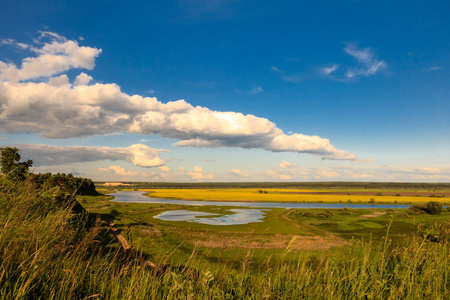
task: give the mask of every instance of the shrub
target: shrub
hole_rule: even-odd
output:
[[[352,213],[348,211],[343,211],[338,214],[340,215],[352,215]]]
[[[110,211],[110,215],[114,217],[115,218],[120,215],[120,212],[115,209],[113,209]]]
[[[432,215],[439,214],[443,211],[442,203],[441,205],[440,203],[433,201],[426,203],[425,209],[428,214],[434,214]]]
[[[426,214],[426,212],[422,210],[412,209],[411,210],[411,206],[408,211],[408,215],[415,215]]]
[[[440,214],[443,210],[442,204],[439,203],[439,202],[431,201],[424,205],[411,205],[409,208],[409,214],[430,214],[435,215]]]
[[[346,207],[344,207],[338,210],[347,211],[353,211],[354,209]]]
[[[334,215],[333,214],[331,211],[327,210],[323,211],[325,212],[320,212],[315,214],[315,217],[324,218],[328,218]]]
[[[316,212],[318,213],[313,212],[305,211],[301,209],[290,209],[287,214],[289,215],[293,215],[305,217],[320,218],[328,218],[333,216],[333,214],[331,211],[327,210],[326,210],[322,212]]]

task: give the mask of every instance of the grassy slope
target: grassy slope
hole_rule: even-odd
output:
[[[34,190],[25,184],[14,186],[7,182],[0,181],[0,284],[0,299],[213,299],[286,299],[312,298],[321,299],[352,298],[387,299],[444,299],[449,297],[450,256],[448,239],[438,243],[430,243],[420,237],[412,237],[400,247],[391,247],[389,241],[372,244],[353,242],[348,246],[332,252],[320,251],[305,256],[303,251],[295,251],[290,243],[281,251],[278,260],[266,255],[264,260],[255,259],[257,250],[248,251],[244,257],[233,257],[232,265],[217,263],[219,252],[215,249],[200,248],[191,252],[187,248],[182,267],[157,270],[147,268],[135,258],[125,258],[120,251],[105,248],[105,244],[114,245],[102,226],[85,228],[86,218],[61,205],[49,192]],[[159,248],[157,236],[149,238],[147,246],[168,251],[159,254],[161,259],[169,263],[176,258],[169,252],[185,246],[178,243],[187,232],[224,235],[219,229],[186,228],[187,224],[174,225],[162,222],[133,225],[127,230],[141,226],[161,230],[163,240],[167,237],[173,244],[168,246],[163,242]],[[119,224],[125,234],[127,222],[152,222],[149,218],[158,209],[167,209],[168,207],[122,205],[109,203],[105,198],[89,198],[80,199],[84,207],[107,214],[114,208],[121,211]],[[272,223],[282,222],[271,234],[275,235],[275,231],[290,230],[290,222],[279,219],[285,215],[280,211],[274,211]],[[253,229],[260,234],[262,229],[257,227],[240,228],[247,230]],[[442,236],[448,236],[448,227],[442,227]],[[312,220],[295,220],[296,227],[303,222],[316,221]],[[130,232],[130,237],[135,239],[134,233]]]

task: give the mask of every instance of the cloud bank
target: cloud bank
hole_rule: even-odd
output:
[[[275,152],[284,151],[313,154],[323,159],[361,161],[356,155],[343,150],[338,150],[326,139],[316,136],[310,136],[297,133],[287,135],[273,123],[267,119],[235,112],[221,112],[198,106],[195,107],[183,100],[162,103],[153,97],[145,97],[123,93],[118,85],[97,83],[88,85],[94,78],[84,73],[79,74],[71,84],[68,75],[62,73],[74,68],[93,69],[95,65],[95,58],[101,53],[101,49],[80,46],[76,41],[70,41],[54,33],[44,32],[34,46],[25,46],[36,56],[23,59],[20,68],[12,63],[0,62],[0,132],[11,133],[25,132],[37,134],[46,138],[59,139],[126,132],[144,134],[156,134],[163,137],[179,139],[175,146],[204,147],[233,147],[262,149]],[[47,43],[41,43],[42,39],[48,39]],[[9,43],[19,45],[13,40]]]
[[[123,177],[121,178],[123,179],[125,178],[131,180],[136,177],[146,178],[150,177],[154,177],[157,176],[155,172],[139,172],[127,170],[122,167],[113,165],[114,166],[110,166],[107,168],[98,168],[98,171],[103,172],[115,174]]]
[[[104,160],[110,160],[115,161],[120,160],[128,162],[141,167],[155,167],[162,166],[166,163],[161,159],[159,155],[163,150],[150,148],[146,145],[136,144],[126,148],[112,147],[78,146],[52,146],[40,144],[19,144],[14,146],[19,147],[21,156],[29,158],[33,160],[35,166],[41,166],[58,165],[70,163],[88,162]]]

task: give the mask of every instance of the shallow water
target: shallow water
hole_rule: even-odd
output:
[[[371,208],[369,209],[398,208],[407,208],[410,206],[404,205],[390,205],[368,204],[356,204],[330,203],[326,204],[322,203],[308,203],[252,202],[218,201],[195,201],[152,198],[143,195],[143,192],[135,191],[121,191],[110,195],[115,197],[114,201],[118,202],[141,203],[155,203],[200,206],[247,207],[245,208],[239,208],[229,209],[230,214],[200,212],[184,210],[173,210],[164,212],[154,217],[155,218],[167,221],[185,221],[211,225],[239,225],[264,221],[265,211],[271,208],[340,208],[347,207],[356,209]]]
[[[257,222],[263,222],[263,218],[265,214],[263,210],[257,209],[230,209],[231,214],[219,214],[202,212],[182,210],[173,210],[164,212],[154,217],[155,218],[167,221],[184,221],[193,222],[210,225],[239,225]]]

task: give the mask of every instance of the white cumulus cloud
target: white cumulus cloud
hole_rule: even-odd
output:
[[[144,172],[127,170],[120,166],[115,165],[105,168],[98,168],[97,170],[101,172],[112,173],[123,177],[122,178],[121,180],[132,180],[136,178],[137,177],[143,178],[147,178],[151,177],[154,179],[159,177],[157,177],[158,175],[154,172]]]
[[[165,137],[179,139],[175,146],[204,147],[227,147],[254,148],[277,152],[284,151],[313,154],[323,159],[362,161],[356,155],[343,150],[338,150],[326,139],[316,136],[309,136],[297,133],[286,134],[268,119],[236,112],[224,112],[211,110],[205,107],[193,106],[184,100],[173,101],[164,103],[153,97],[145,97],[123,93],[117,84],[88,84],[93,78],[82,72],[75,80],[74,84],[70,84],[68,76],[64,74],[57,77],[51,77],[72,68],[92,69],[95,65],[95,59],[102,51],[95,48],[78,46],[78,42],[68,40],[56,34],[46,32],[41,35],[52,40],[32,50],[37,56],[24,59],[20,68],[10,63],[0,62],[0,132],[11,133],[23,132],[34,133],[47,138],[59,139],[126,132],[144,134],[155,134]],[[47,82],[35,82],[35,78],[49,77]],[[48,60],[48,64],[43,63]]]
[[[282,168],[289,168],[294,166],[290,163],[291,162],[286,161],[283,161],[279,163],[279,167]]]
[[[83,72],[77,76],[74,83],[77,85],[87,85],[93,78],[85,73]]]
[[[69,79],[67,75],[63,74],[63,75],[57,77],[53,77],[48,80],[48,85],[55,87],[59,87],[64,86],[69,84]]]
[[[169,172],[172,170],[167,166],[161,166],[157,167],[162,171],[165,172]]]
[[[248,177],[249,175],[249,174],[238,169],[233,169],[229,171],[234,175],[236,175],[242,177]]]
[[[20,68],[11,63],[0,62],[0,80],[5,81],[21,81],[43,77],[48,77],[68,70],[72,68],[82,68],[92,70],[95,65],[95,58],[101,53],[101,49],[89,47],[79,46],[78,42],[69,40],[55,34],[47,32],[41,36],[48,36],[52,39],[48,43],[44,43],[42,47],[38,48],[32,47],[32,51],[36,53],[37,57],[28,57],[22,60]],[[16,43],[20,48],[25,44]],[[13,40],[11,43],[15,43]]]
[[[195,166],[193,171],[190,171],[186,173],[193,179],[196,180],[203,180],[212,179],[213,177],[213,175],[209,173],[205,173],[202,167],[196,166]]]

